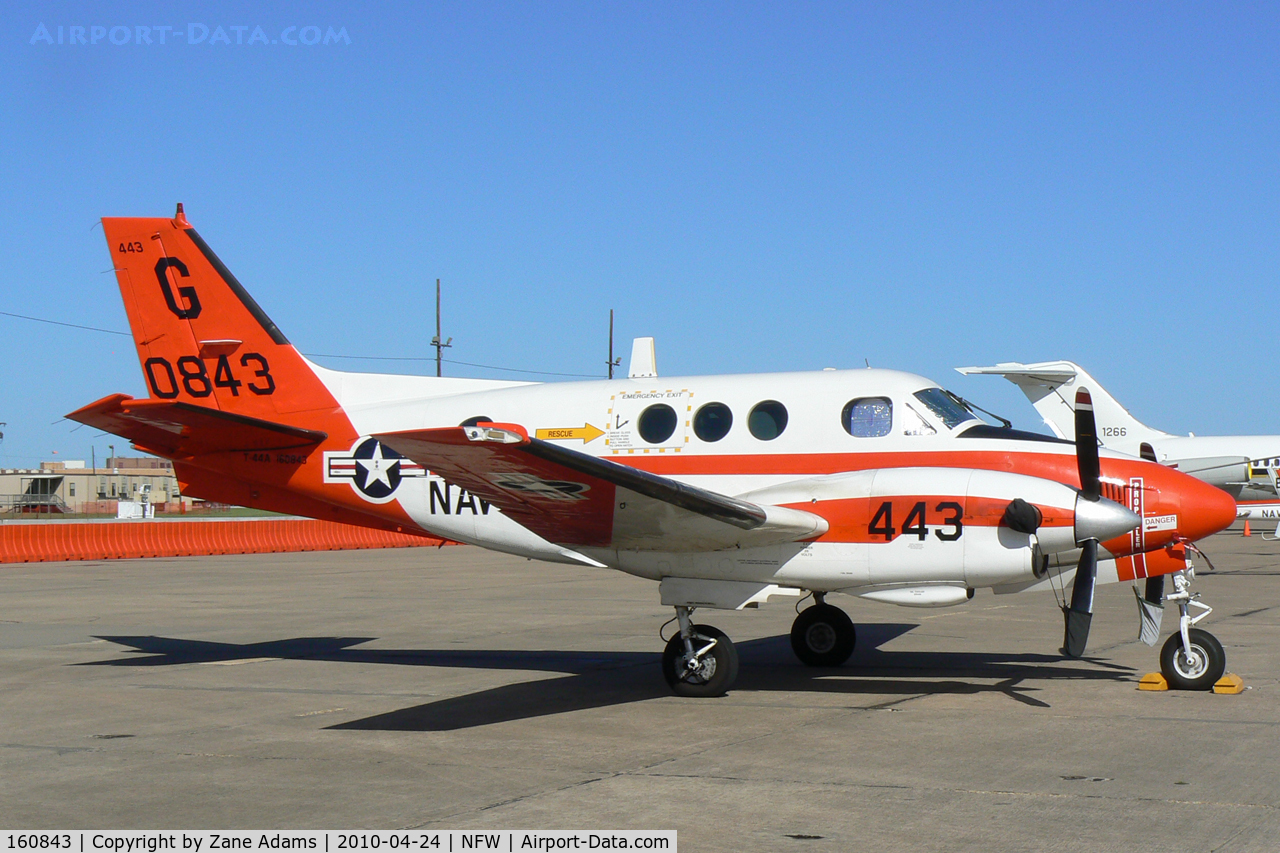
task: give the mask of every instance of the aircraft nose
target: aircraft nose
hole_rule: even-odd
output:
[[[1179,491],[1180,516],[1179,521],[1179,533],[1194,542],[1226,528],[1236,520],[1237,508],[1235,500],[1223,490],[1199,480],[1188,478],[1190,482],[1180,484]]]

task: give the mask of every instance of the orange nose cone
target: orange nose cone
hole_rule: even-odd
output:
[[[1226,528],[1235,521],[1237,512],[1236,502],[1229,494],[1204,482],[1189,477],[1178,486],[1180,509],[1178,530],[1186,538],[1193,541],[1209,536]]]

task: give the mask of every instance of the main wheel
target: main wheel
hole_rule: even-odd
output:
[[[806,665],[818,667],[831,667],[840,666],[851,656],[856,644],[856,630],[851,620],[840,608],[826,604],[816,604],[800,612],[793,624],[790,638],[794,653]]]
[[[1204,630],[1192,628],[1188,631],[1192,655],[1188,656],[1183,648],[1181,634],[1177,632],[1171,635],[1161,648],[1161,671],[1172,688],[1190,690],[1210,690],[1225,672],[1225,653],[1216,637]]]
[[[694,624],[692,628],[693,632],[692,642],[695,652],[713,640],[715,644],[692,670],[686,673],[688,658],[683,639],[678,633],[668,642],[663,655],[663,674],[668,684],[677,695],[695,697],[714,697],[724,695],[736,679],[739,667],[739,661],[736,649],[733,644],[723,632],[711,626]]]

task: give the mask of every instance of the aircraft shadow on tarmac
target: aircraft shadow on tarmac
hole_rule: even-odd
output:
[[[660,654],[649,652],[353,649],[376,638],[364,637],[297,638],[250,644],[233,644],[150,636],[101,636],[103,640],[132,648],[139,656],[78,664],[86,666],[165,666],[261,659],[317,660],[333,662],[560,673],[568,677],[519,682],[336,725],[332,729],[407,731],[448,731],[576,711],[671,697],[660,675]],[[870,623],[858,625],[858,648],[850,662],[839,668],[809,668],[794,660],[787,637],[770,637],[736,643],[743,666],[734,693],[780,691],[883,695],[893,704],[906,698],[925,695],[999,693],[1028,706],[1047,708],[1048,704],[1030,695],[1039,689],[1022,682],[1069,680],[1126,680],[1133,670],[1098,659],[1086,659],[1087,666],[1069,664],[1059,655],[1025,653],[884,651],[879,647],[918,626],[908,624]]]

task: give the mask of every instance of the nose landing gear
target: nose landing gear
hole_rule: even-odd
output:
[[[1177,603],[1179,610],[1179,631],[1168,638],[1161,650],[1161,671],[1171,688],[1191,690],[1209,690],[1224,674],[1226,665],[1225,654],[1220,643],[1210,632],[1193,627],[1213,611],[1211,607],[1199,601],[1199,593],[1192,593],[1190,589],[1194,574],[1193,567],[1172,574],[1174,592],[1166,596],[1165,600]],[[1203,611],[1193,617],[1189,614],[1192,606]]]

